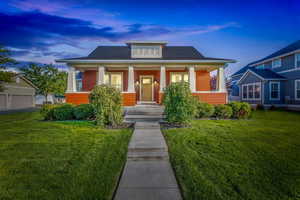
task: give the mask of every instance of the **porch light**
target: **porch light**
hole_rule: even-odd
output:
[[[139,81],[136,81],[135,84],[138,85],[139,85]]]
[[[158,83],[158,81],[155,80],[154,83],[156,86]]]

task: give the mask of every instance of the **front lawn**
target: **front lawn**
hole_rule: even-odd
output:
[[[192,122],[192,128],[173,129],[165,130],[166,137],[169,148],[171,161],[182,189],[185,199],[226,200],[246,199],[259,200],[293,200],[300,199],[300,114],[296,113],[280,111],[256,111],[251,120],[196,120]]]
[[[96,200],[105,199],[111,199],[112,194],[122,168],[126,160],[127,147],[132,131],[128,129],[116,130],[106,130],[100,129],[88,122],[48,122],[40,121],[41,117],[36,111],[31,113],[22,113],[6,115],[0,115],[0,199],[10,200],[40,200],[44,199],[48,200],[91,199]]]

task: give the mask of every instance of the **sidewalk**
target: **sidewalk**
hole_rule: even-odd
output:
[[[135,129],[128,148],[127,160],[119,185],[114,199],[117,200],[182,200],[177,182],[175,178],[174,173],[170,164],[169,159],[167,146],[163,136],[160,130],[160,126],[158,122],[144,121],[146,122],[135,122]]]

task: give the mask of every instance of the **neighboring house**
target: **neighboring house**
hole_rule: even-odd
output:
[[[128,106],[132,106],[140,102],[152,102],[161,103],[164,89],[169,83],[185,81],[189,82],[192,93],[203,101],[215,104],[224,104],[227,100],[227,94],[225,85],[224,68],[228,63],[236,62],[234,60],[205,57],[193,47],[189,46],[167,46],[167,42],[147,41],[130,41],[123,46],[99,46],[91,53],[86,57],[57,60],[57,62],[62,62],[67,63],[69,67],[68,84],[68,89],[66,93],[66,102],[77,104],[88,103],[88,95],[95,85],[100,84],[109,84],[121,90],[123,99],[123,105]],[[210,71],[218,70],[218,83],[217,90],[211,90],[210,79]],[[77,71],[82,73],[80,83],[75,79]],[[80,84],[81,90],[77,89]]]
[[[236,99],[255,104],[272,105],[284,106],[285,105],[291,106],[292,105],[300,105],[300,40],[299,40],[276,52],[260,60],[251,63],[232,75],[230,86],[231,90],[230,95],[230,100]]]
[[[4,92],[0,92],[0,110],[6,110],[19,109],[35,107],[35,95],[36,87],[28,80],[20,74],[16,74],[16,75],[12,77],[12,82],[6,83],[3,84],[4,88]]]
[[[51,103],[52,104],[61,103],[65,103],[65,99],[64,96],[59,95],[49,94],[47,98],[47,102]],[[45,103],[46,101],[46,99],[44,95],[36,95],[35,100],[36,98],[36,105],[41,105]]]

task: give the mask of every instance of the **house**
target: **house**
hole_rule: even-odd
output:
[[[262,59],[249,64],[231,76],[230,90],[230,100],[239,100],[248,102],[254,104],[260,104],[268,106],[272,105],[297,107],[300,103],[300,40],[299,40],[276,52]]]
[[[0,109],[1,111],[6,110],[19,109],[30,108],[35,107],[35,92],[37,88],[28,80],[23,76],[20,74],[16,74],[12,77],[12,81],[8,83],[3,84],[4,88],[4,92],[0,92]]]
[[[169,83],[185,81],[188,82],[193,95],[198,97],[202,101],[214,104],[224,104],[227,100],[227,93],[225,85],[224,69],[227,64],[234,62],[234,60],[217,58],[205,57],[192,46],[168,46],[167,42],[159,41],[129,41],[123,46],[99,46],[86,57],[74,58],[57,60],[57,62],[64,62],[69,66],[68,79],[68,88],[66,94],[66,102],[76,104],[88,103],[88,95],[95,85],[104,84],[109,84],[121,90],[124,106],[131,106],[135,105],[139,102],[149,102],[162,103],[164,89]],[[210,79],[211,81],[210,72],[217,71],[218,77],[218,85],[216,90],[211,90]],[[75,79],[79,71],[82,74],[79,79]]]

